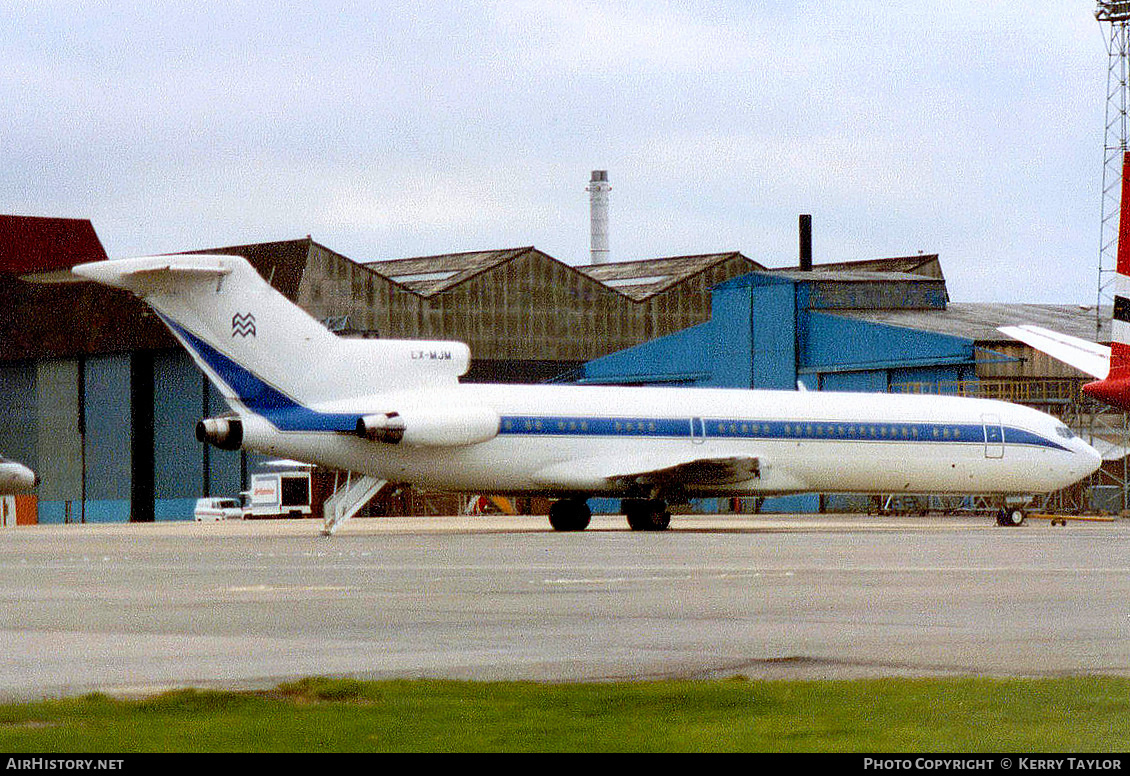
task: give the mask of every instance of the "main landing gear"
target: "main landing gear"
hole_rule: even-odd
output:
[[[635,531],[663,531],[669,527],[671,516],[664,499],[659,498],[647,499],[622,499],[622,511],[626,518],[631,529]],[[589,526],[591,519],[591,511],[585,498],[574,497],[557,500],[550,508],[549,522],[556,531],[581,531]]]
[[[630,528],[634,531],[663,531],[669,527],[671,516],[663,499],[655,498],[653,499],[623,499],[621,503],[623,513],[626,517]]]
[[[566,498],[556,502],[550,507],[549,519],[551,526],[558,531],[581,531],[588,527],[591,520],[591,511],[587,504],[587,500],[582,498]]]

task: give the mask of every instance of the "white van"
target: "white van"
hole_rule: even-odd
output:
[[[196,521],[217,521],[229,519],[243,519],[244,513],[240,499],[211,497],[197,499],[194,514]]]

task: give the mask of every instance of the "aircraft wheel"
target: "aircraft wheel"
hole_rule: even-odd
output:
[[[1016,508],[1006,508],[999,511],[997,521],[999,525],[1007,527],[1017,527],[1023,525],[1027,519],[1025,513],[1022,509]]]
[[[666,509],[665,503],[660,499],[649,500],[635,499],[625,499],[622,503],[622,509],[632,530],[637,531],[659,531],[666,530],[670,523],[670,514]]]
[[[591,521],[591,511],[584,499],[563,499],[554,503],[550,508],[549,521],[552,527],[558,531],[581,531],[588,527]]]
[[[651,513],[651,521],[650,530],[657,531],[667,530],[670,524],[671,514],[663,508],[659,511]]]

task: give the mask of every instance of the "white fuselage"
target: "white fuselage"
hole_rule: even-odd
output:
[[[456,387],[377,396],[316,408],[325,412],[360,413],[425,406],[490,406],[502,417],[496,438],[466,446],[436,447],[384,444],[337,432],[281,432],[261,418],[244,416],[246,445],[270,454],[313,461],[331,467],[363,472],[382,479],[438,489],[471,492],[623,495],[627,487],[609,472],[658,469],[690,458],[755,457],[760,463],[759,476],[739,482],[706,485],[686,484],[688,495],[778,494],[795,492],[1032,493],[1060,489],[1092,473],[1100,462],[1096,452],[1052,417],[1025,407],[994,401],[939,396],[704,389],[463,384]]]

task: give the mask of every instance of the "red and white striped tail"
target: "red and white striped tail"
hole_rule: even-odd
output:
[[[1124,154],[1123,180],[1122,185],[1116,271],[1114,311],[1112,322],[1112,332],[1111,377],[1116,368],[1126,369],[1130,368],[1130,151]]]
[[[1124,156],[1116,271],[1111,337],[1110,368],[1106,379],[1087,384],[1083,390],[1087,394],[1116,405],[1125,406],[1130,398],[1130,152],[1125,152]]]

